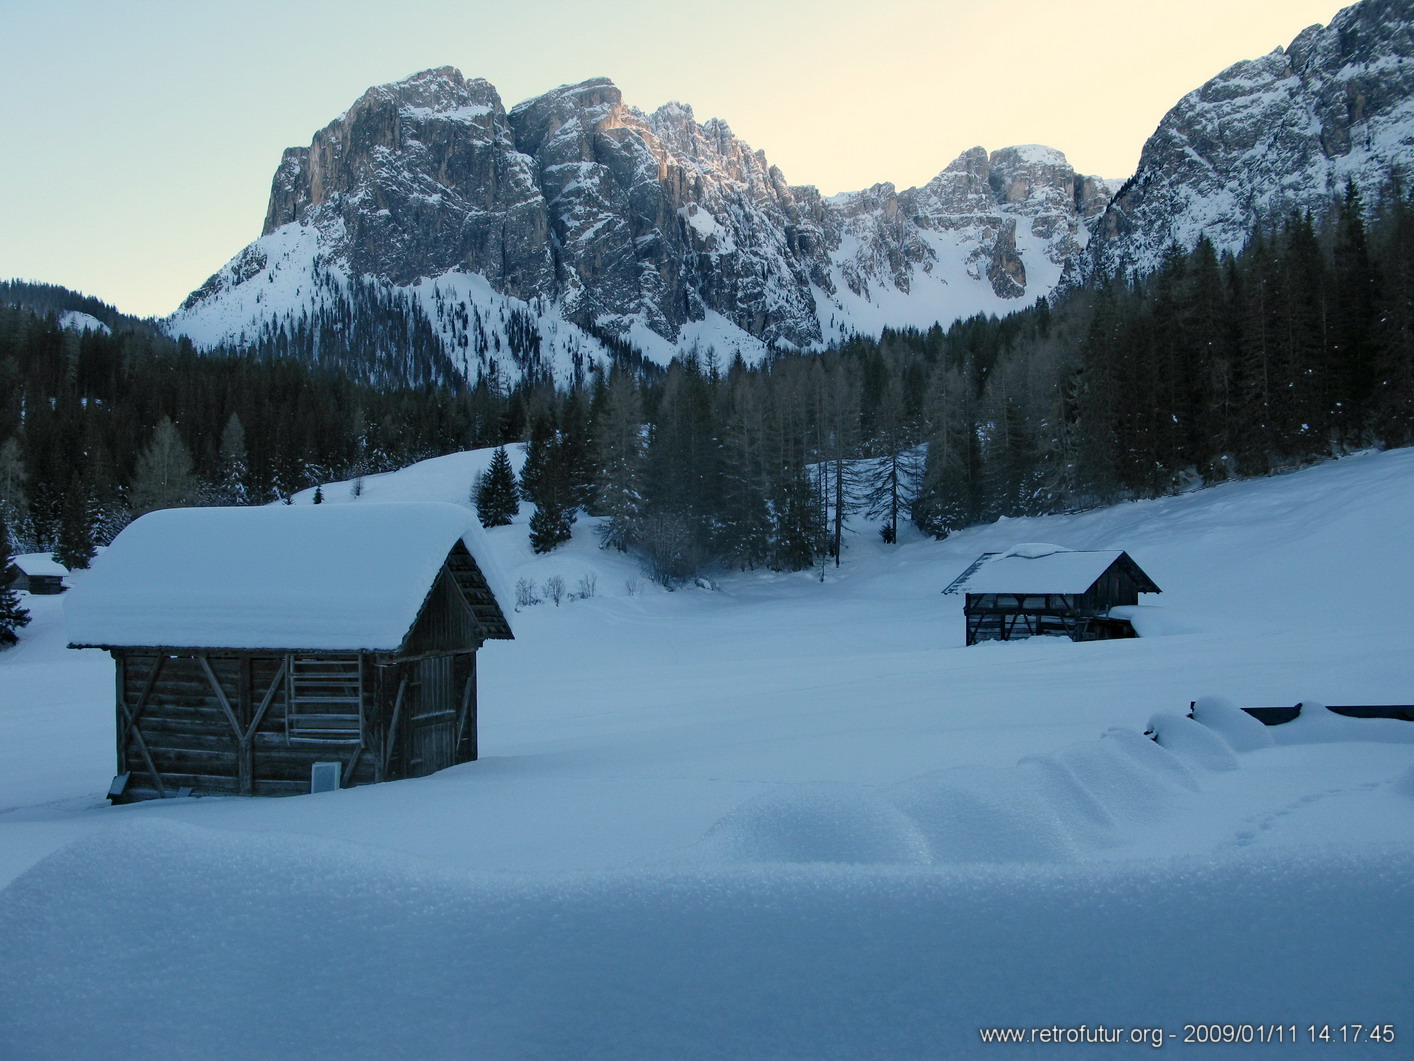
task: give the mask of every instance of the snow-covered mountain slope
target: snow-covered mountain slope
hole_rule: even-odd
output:
[[[113,662],[101,651],[67,651],[61,598],[27,597],[36,619],[0,658],[0,887],[0,1055],[38,1059],[130,1054],[156,1045],[202,1058],[379,1056],[609,1059],[1035,1057],[1037,1047],[982,1043],[981,1026],[1158,1029],[1182,1039],[1186,1023],[1298,1025],[1300,1038],[1250,1047],[1303,1059],[1340,1053],[1307,1025],[1414,1023],[1406,970],[1414,939],[1414,723],[1336,718],[1316,704],[1409,702],[1414,449],[1351,457],[1300,472],[1079,514],[1001,521],[936,542],[913,536],[891,548],[860,526],[838,572],[720,574],[717,589],[656,590],[624,555],[598,549],[592,520],[581,520],[568,546],[539,557],[527,545],[526,512],[486,536],[500,567],[541,595],[556,575],[574,596],[521,609],[515,642],[489,644],[478,656],[482,759],[422,779],[285,799],[179,799],[109,808],[103,799],[113,767]],[[964,647],[960,601],[939,593],[976,555],[1026,542],[1127,549],[1164,590],[1137,618],[1141,639],[1083,644],[1047,639]],[[441,457],[362,484],[325,484],[325,502],[462,501],[490,451]],[[1258,729],[1222,699],[1242,705],[1306,703],[1299,721]],[[1116,1051],[1083,1041],[1048,1043],[1044,1052],[1085,1060]],[[1394,1056],[1383,1042],[1349,1056]]]
[[[1328,26],[1312,26],[1265,57],[1236,64],[1183,98],[1165,117],[1143,149],[1138,169],[1101,217],[1080,273],[1151,270],[1171,243],[1190,249],[1203,233],[1221,250],[1240,250],[1258,219],[1309,208],[1319,215],[1352,180],[1370,205],[1397,167],[1407,182],[1414,162],[1414,0],[1365,0],[1339,12]]]
[[[64,329],[81,332],[92,331],[104,334],[111,334],[111,327],[89,314],[75,310],[66,310],[58,315],[58,324]]]
[[[1414,162],[1414,0],[1364,0],[1263,58],[1237,64],[1182,99],[1164,118],[1119,197],[1105,181],[1077,174],[1057,150],[1032,146],[967,151],[925,186],[901,191],[888,184],[824,199],[811,187],[796,186],[717,118],[698,124],[690,108],[673,102],[649,114],[627,105],[612,82],[601,78],[559,88],[506,110],[493,86],[445,67],[372,89],[303,148],[287,150],[274,179],[264,233],[187,299],[166,326],[203,347],[256,341],[312,359],[339,347],[354,320],[362,336],[391,311],[401,324],[347,357],[355,371],[415,381],[452,374],[513,380],[537,371],[564,381],[606,359],[604,335],[626,339],[658,363],[690,348],[757,361],[770,349],[811,349],[890,325],[927,327],[980,312],[1004,313],[1105,271],[1152,269],[1173,242],[1190,248],[1204,232],[1222,249],[1239,249],[1260,217],[1296,209],[1322,209],[1350,178],[1371,202],[1394,167]]]
[[[980,311],[1003,311],[1048,293],[1111,192],[1102,180],[1077,175],[1058,151],[1035,147],[968,151],[925,187],[898,192],[889,184],[825,201],[814,188],[795,186],[717,118],[699,124],[689,107],[671,102],[649,115],[625,104],[617,87],[603,78],[557,89],[505,111],[492,85],[445,67],[370,90],[304,148],[288,150],[274,179],[264,233],[189,298],[167,326],[203,346],[254,340],[322,318],[360,284],[416,309],[457,367],[483,374],[512,340],[499,318],[517,308],[557,333],[542,337],[547,363],[561,377],[573,351],[600,349],[577,325],[630,340],[656,361],[693,346],[756,361],[768,348],[805,349],[889,324],[929,325]],[[427,297],[436,290],[460,310],[433,315]]]

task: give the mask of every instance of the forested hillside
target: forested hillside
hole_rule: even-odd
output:
[[[720,363],[711,350],[679,359],[663,374],[624,348],[609,373],[595,368],[567,391],[539,381],[506,394],[484,382],[474,389],[450,383],[378,388],[338,374],[337,359],[313,367],[265,348],[205,355],[118,320],[113,334],[62,330],[54,318],[12,304],[0,309],[0,506],[20,549],[55,550],[77,560],[141,511],[173,504],[267,502],[317,482],[357,478],[436,453],[529,439],[523,491],[538,506],[535,547],[554,549],[581,510],[608,517],[604,544],[641,555],[654,577],[671,586],[714,564],[796,570],[844,552],[843,515],[863,510],[892,541],[903,519],[938,537],[972,523],[1158,495],[1239,476],[1261,475],[1366,447],[1414,442],[1414,203],[1394,181],[1379,204],[1364,204],[1352,186],[1322,219],[1299,213],[1256,232],[1242,254],[1219,256],[1205,239],[1189,254],[1175,248],[1149,277],[1116,277],[1006,318],[977,316],[944,329],[892,331],[819,355],[780,355],[754,367]],[[6,285],[6,299],[19,302],[26,285]],[[48,309],[73,308],[47,290]]]
[[[560,445],[571,453],[555,466],[585,469],[569,493],[612,519],[612,543],[644,552],[657,576],[671,582],[713,561],[736,566],[804,567],[821,554],[840,557],[841,511],[863,508],[892,539],[900,517],[939,537],[972,523],[1155,496],[1236,477],[1267,474],[1354,450],[1414,442],[1414,207],[1396,183],[1373,210],[1350,188],[1321,220],[1299,213],[1257,232],[1241,254],[1219,256],[1205,239],[1189,254],[1173,248],[1159,270],[1147,277],[1117,277],[1007,318],[976,317],[944,330],[885,332],[879,342],[860,340],[825,355],[778,357],[757,370],[688,358],[675,363],[662,380],[615,384],[586,399],[572,392],[538,426],[530,466]]]
[[[58,289],[42,290],[47,314],[31,309],[33,285],[7,284],[0,302],[0,511],[20,551],[59,551],[82,567],[94,544],[105,544],[127,521],[146,510],[174,505],[264,503],[320,481],[382,471],[470,444],[486,444],[523,432],[525,395],[501,396],[484,388],[377,388],[342,377],[335,369],[235,352],[202,354],[100,304]],[[60,328],[55,313],[77,308],[114,321],[112,334]]]

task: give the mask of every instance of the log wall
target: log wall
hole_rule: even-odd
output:
[[[356,657],[363,679],[362,732],[359,740],[292,739],[288,721],[292,656],[181,653],[115,649],[117,692],[117,772],[131,774],[125,798],[136,799],[175,795],[185,788],[202,795],[290,795],[310,792],[310,767],[317,762],[341,762],[344,787],[424,775],[477,757],[475,652],[398,661],[363,654]]]

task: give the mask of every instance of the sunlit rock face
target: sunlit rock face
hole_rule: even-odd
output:
[[[690,345],[712,340],[758,356],[771,349],[810,349],[891,324],[921,326],[1027,303],[1052,289],[1066,260],[1084,246],[1109,193],[1104,181],[1076,174],[1059,151],[1033,146],[967,151],[924,187],[898,191],[889,183],[826,199],[813,187],[794,185],[718,118],[700,124],[689,107],[672,102],[649,114],[627,105],[613,83],[601,78],[553,90],[506,111],[494,86],[443,67],[371,89],[304,147],[287,149],[274,178],[262,236],[190,297],[168,326],[206,346],[277,332],[287,322],[321,319],[322,299],[347,298],[351,287],[395,293],[437,283],[436,306],[408,309],[463,353],[490,334],[493,349],[466,371],[476,377],[494,360],[506,316],[520,306],[549,343],[548,320],[576,327],[592,361],[593,335],[626,336],[659,361]],[[475,277],[508,303],[479,303],[477,320],[455,309],[450,277]]]
[[[1204,234],[1221,250],[1240,250],[1259,220],[1300,210],[1321,211],[1351,180],[1371,205],[1396,166],[1408,166],[1414,146],[1414,0],[1367,0],[1340,12],[1327,27],[1313,26],[1299,34],[1288,48],[1231,67],[1185,97],[1166,115],[1144,148],[1138,169],[1101,216],[1087,255],[1076,260],[1075,279],[1154,268],[1170,244],[1190,248]]]

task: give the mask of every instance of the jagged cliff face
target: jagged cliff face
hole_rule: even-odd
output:
[[[688,106],[669,104],[648,115],[625,104],[616,86],[603,78],[560,88],[506,111],[491,84],[445,67],[370,90],[304,148],[288,149],[275,176],[263,235],[190,297],[169,325],[203,345],[246,341],[278,319],[316,313],[318,300],[356,281],[407,293],[441,329],[453,355],[473,348],[478,326],[491,335],[487,364],[467,366],[473,376],[493,360],[508,307],[522,306],[538,321],[550,347],[583,325],[629,338],[661,361],[689,344],[755,357],[769,348],[807,349],[889,324],[924,326],[981,311],[1000,312],[1049,292],[1109,195],[1102,181],[1076,175],[1059,151],[1034,147],[968,151],[925,187],[898,192],[888,184],[826,200],[812,187],[795,186],[718,119],[699,124]],[[447,309],[457,298],[478,304],[475,323]],[[594,346],[582,332],[570,345]]]
[[[559,89],[517,106],[509,116],[518,147],[533,158],[537,180],[549,207],[558,264],[556,296],[566,316],[624,330],[639,320],[658,335],[674,339],[685,325],[713,310],[767,343],[807,347],[820,339],[807,286],[813,276],[819,279],[826,224],[817,196],[788,186],[778,170],[736,138],[723,121],[696,122],[690,108],[671,103],[648,115],[625,105],[618,90],[605,79]]]
[[[1352,179],[1370,203],[1397,163],[1407,167],[1414,154],[1414,0],[1369,0],[1341,11],[1327,27],[1312,26],[1289,45],[1262,58],[1236,64],[1184,98],[1167,114],[1144,148],[1138,170],[1102,216],[1087,256],[1077,260],[1077,280],[1104,271],[1153,269],[1173,242],[1189,249],[1203,233],[1221,250],[1239,250],[1260,218],[1297,209],[1321,210]]]
[[[1149,271],[1173,242],[1190,248],[1204,232],[1222,249],[1239,249],[1260,217],[1297,208],[1321,209],[1351,178],[1371,200],[1394,166],[1414,158],[1414,0],[1366,0],[1267,56],[1233,66],[1177,103],[1148,141],[1137,173],[1116,198],[1104,181],[1076,174],[1059,151],[1033,146],[967,151],[923,187],[898,191],[889,183],[823,200],[814,188],[794,186],[718,119],[699,124],[688,107],[671,103],[648,115],[625,104],[617,88],[604,78],[562,87],[506,111],[492,85],[445,67],[370,90],[307,147],[288,150],[274,179],[264,233],[189,298],[167,326],[203,345],[261,340],[317,352],[373,302],[399,306],[434,361],[473,377],[495,373],[505,381],[534,370],[564,379],[603,358],[605,332],[627,338],[656,361],[691,347],[755,359],[771,348],[808,349],[891,325],[924,327],[980,312],[1004,313],[1068,283],[1119,270]]]
[[[549,246],[547,202],[538,184],[534,160],[516,150],[511,127],[495,88],[482,79],[467,80],[449,68],[420,74],[398,84],[370,89],[341,117],[316,134],[310,147],[287,149],[274,179],[263,235],[295,223],[313,225],[324,234],[327,251],[346,262],[352,272],[403,285],[473,262],[493,285],[522,299],[551,292],[555,269]]]

